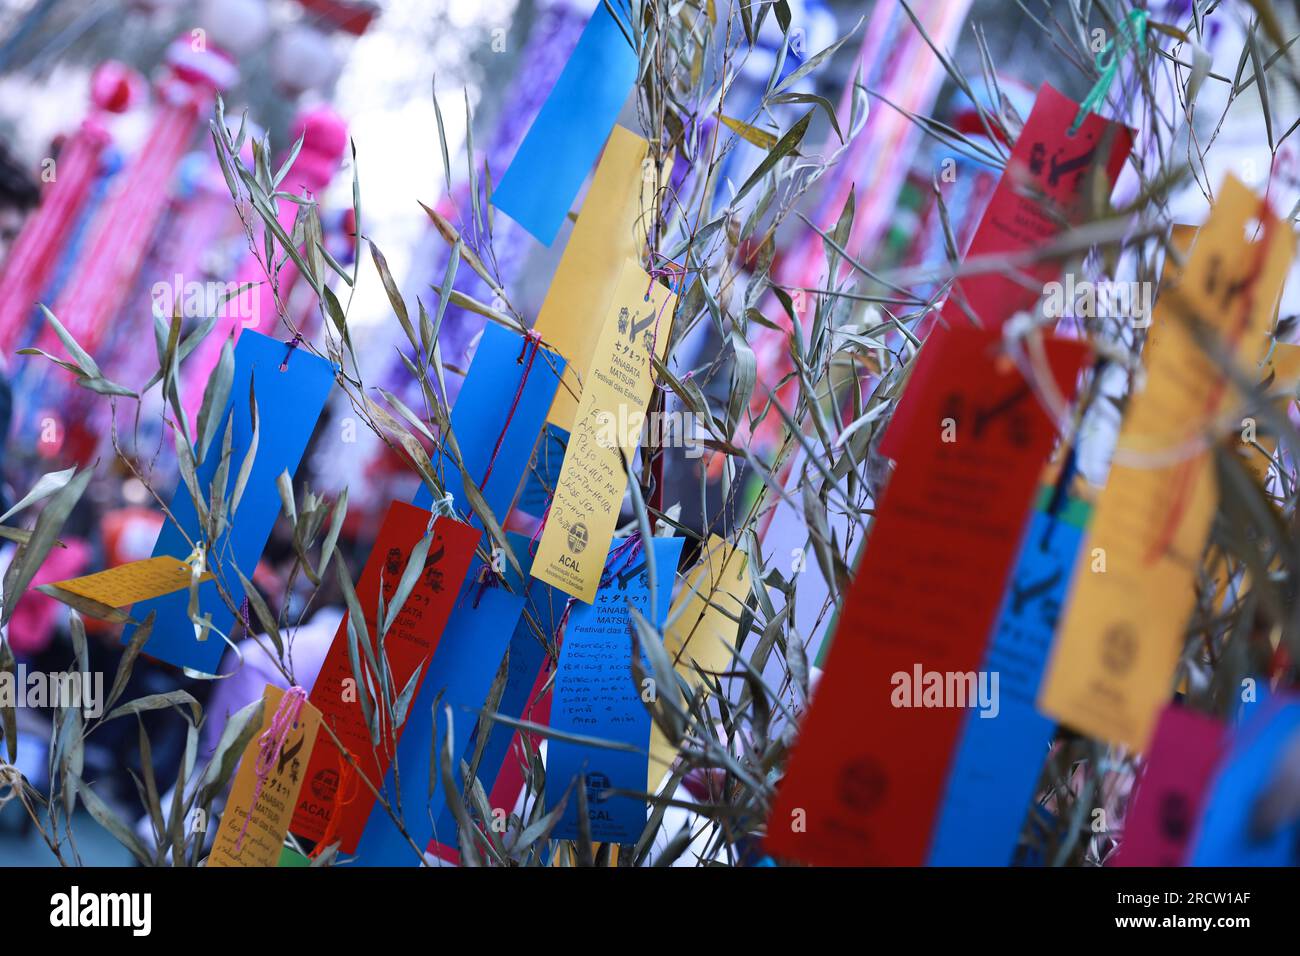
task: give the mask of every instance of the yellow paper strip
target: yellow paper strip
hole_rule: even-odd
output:
[[[167,556],[158,556],[122,565],[97,573],[53,583],[51,587],[81,596],[113,608],[122,608],[137,602],[182,590],[189,586],[191,579],[191,568],[180,559]],[[211,580],[212,574],[205,572],[199,581]]]
[[[560,387],[546,421],[571,432],[577,411],[577,398],[582,392],[601,326],[627,258],[640,259],[655,206],[656,175],[647,162],[649,143],[621,126],[615,126],[599,161],[582,208],[552,280],[534,327],[548,345],[560,353],[567,362]],[[672,165],[670,157],[658,179],[666,183]]]
[[[624,456],[630,462],[639,445],[642,422],[654,388],[651,351],[662,358],[670,333],[676,296],[646,274],[636,259],[626,259],[595,343],[580,406],[532,569],[532,576],[588,603],[594,599],[627,484]]]
[[[303,777],[321,722],[320,712],[304,699],[299,715],[266,779],[237,854],[235,850],[245,818],[253,806],[260,738],[270,727],[285,694],[284,690],[268,684],[264,690],[262,726],[244,750],[207,864],[211,867],[277,867],[303,781]]]
[[[1248,369],[1259,361],[1295,243],[1293,234],[1241,182],[1229,177],[1195,242],[1179,283],[1161,293],[1152,325],[1160,330],[1160,347],[1153,352],[1145,389],[1131,399],[1107,485],[1099,500],[1081,567],[1049,665],[1038,703],[1042,712],[1088,735],[1140,750],[1148,745],[1159,712],[1169,699],[1176,664],[1195,599],[1194,584],[1218,497],[1204,434],[1233,398],[1219,367],[1197,342],[1188,318],[1210,333]],[[1265,238],[1248,244],[1245,238],[1250,221],[1267,222]]]
[[[677,671],[694,691],[702,682],[696,668],[707,673],[717,673],[730,669],[739,626],[738,621],[750,593],[747,553],[730,545],[720,537],[711,535],[700,560],[690,572],[669,613],[663,644]],[[667,739],[656,723],[652,724],[647,790],[653,794],[677,756],[677,750]]]

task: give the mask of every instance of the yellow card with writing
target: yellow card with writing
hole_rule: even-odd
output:
[[[285,694],[284,690],[268,684],[264,690],[262,726],[244,750],[208,861],[207,867],[273,867],[278,865],[321,720],[320,712],[304,699],[297,720],[292,726],[276,760],[272,762],[254,806],[261,738],[271,727]],[[243,825],[251,810],[246,830]]]
[[[702,682],[697,669],[708,673],[722,672],[730,668],[741,615],[750,593],[747,553],[711,534],[700,560],[690,572],[670,611],[663,643],[677,671],[694,690]],[[657,725],[652,723],[649,757],[647,791],[653,793],[677,756],[677,751]]]
[[[646,241],[647,227],[654,220],[656,179],[654,168],[647,163],[649,144],[642,138],[616,124],[599,161],[592,182],[540,310],[534,327],[546,343],[565,357],[567,364],[547,422],[572,432],[578,402],[608,305],[618,284],[625,260],[640,259]],[[658,178],[666,183],[672,164],[670,156]]]
[[[1148,746],[1158,714],[1169,699],[1182,638],[1195,601],[1194,584],[1218,498],[1205,435],[1232,397],[1224,374],[1198,341],[1193,327],[1212,334],[1241,367],[1252,368],[1263,355],[1269,326],[1294,249],[1294,235],[1246,186],[1229,176],[1195,241],[1178,285],[1163,290],[1152,322],[1160,329],[1160,345],[1152,355],[1145,388],[1131,399],[1107,484],[1100,497],[1076,582],[1039,696],[1039,710],[1084,733],[1140,751]],[[1246,240],[1251,222],[1264,224],[1252,243]]]
[[[554,495],[532,567],[532,576],[588,603],[594,599],[628,482],[624,456],[630,461],[639,444],[645,413],[654,388],[651,353],[663,358],[677,297],[657,281],[652,281],[635,258],[626,260],[598,335]]]
[[[168,556],[158,556],[122,565],[100,572],[72,579],[51,583],[48,587],[81,596],[112,608],[119,608],[187,588],[191,580],[191,567],[180,559]],[[205,572],[199,581],[211,580],[211,573]]]

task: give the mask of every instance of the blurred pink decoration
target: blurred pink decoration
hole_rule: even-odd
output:
[[[173,174],[197,131],[213,107],[216,93],[230,86],[238,78],[235,63],[224,53],[185,36],[172,43],[167,52],[168,72],[156,89],[158,112],[144,144],[121,177],[121,181],[94,224],[94,236],[52,311],[87,352],[93,355],[123,297],[132,290],[154,232],[168,204]],[[46,328],[40,341],[42,348],[59,356],[65,352],[52,330]],[[152,333],[152,319],[148,315],[141,317],[141,334]]]
[[[0,277],[0,355],[8,355],[23,343],[16,341],[28,324],[29,318],[52,273],[60,252],[95,182],[103,149],[112,139],[104,121],[106,113],[123,113],[138,99],[143,80],[133,70],[113,60],[98,66],[91,79],[91,109],[79,128],[66,140],[52,169],[54,173],[39,207],[27,221],[12,248]]]
[[[218,363],[222,346],[226,340],[236,341],[242,328],[251,328],[273,336],[279,319],[276,295],[284,304],[298,277],[298,270],[291,260],[280,267],[272,281],[264,265],[251,250],[245,258],[235,279],[236,288],[255,283],[254,288],[233,297],[225,303],[225,313],[185,366],[186,385],[184,399],[187,412],[193,424],[201,403],[204,384]],[[302,114],[293,128],[294,141],[302,137],[302,147],[289,172],[279,186],[279,190],[314,198],[324,192],[340,165],[348,144],[347,123],[327,106],[318,106]],[[279,201],[276,218],[287,234],[291,234],[300,206],[293,202]]]
[[[59,616],[66,608],[62,603],[35,590],[36,586],[76,577],[86,569],[91,555],[91,549],[84,540],[73,538],[65,538],[66,548],[55,547],[35,574],[30,587],[19,599],[9,624],[8,637],[16,655],[21,657],[39,654],[51,643]]]

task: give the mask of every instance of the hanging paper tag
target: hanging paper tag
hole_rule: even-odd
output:
[[[71,593],[113,608],[124,608],[134,603],[189,588],[194,570],[181,558],[159,556],[122,565],[100,572],[41,586],[41,590],[50,589]],[[199,578],[200,582],[211,580],[211,572],[203,572]]]
[[[1005,866],[1011,862],[1056,725],[1036,712],[1036,697],[1061,608],[1074,572],[1075,561],[1089,515],[1087,502],[1068,498],[1054,515],[1050,510],[1053,488],[1047,487],[1028,525],[983,665],[983,673],[999,675],[996,719],[986,719],[982,713],[968,713],[949,776],[927,862],[933,866]]]
[[[333,384],[334,366],[302,349],[288,350],[285,344],[250,330],[241,336],[234,352],[235,366],[230,399],[220,417],[212,444],[196,476],[205,502],[211,499],[210,487],[219,467],[225,424],[233,419],[232,448],[226,493],[229,497],[253,441],[253,424],[249,402],[251,381],[257,405],[257,450],[240,500],[226,532],[206,549],[213,558],[209,565],[237,606],[244,597],[236,567],[249,581],[282,507],[275,481],[282,472],[294,474]],[[175,665],[215,675],[227,644],[213,632],[200,642],[189,614],[187,588],[152,600],[133,608],[133,618],[143,621],[151,611],[158,615],[143,652]],[[203,534],[191,494],[181,481],[169,506],[174,520],[164,524],[154,548],[154,557],[189,554]],[[199,617],[210,616],[212,629],[229,635],[236,616],[222,599],[215,580],[199,587]],[[135,627],[125,627],[121,643],[129,644]]]
[[[466,472],[477,486],[498,524],[503,526],[545,421],[546,411],[555,396],[566,361],[557,354],[501,326],[489,322],[484,331],[454,405],[450,421]],[[434,473],[442,477],[444,488],[461,511],[470,513],[470,524],[481,526],[478,516],[471,512],[460,468],[441,450],[433,459]],[[432,494],[423,483],[411,503],[422,508],[432,508]]]
[[[648,163],[649,142],[619,126],[615,126],[598,165],[580,214],[553,277],[535,323],[535,330],[569,361],[563,380],[546,420],[561,429],[572,430],[580,396],[587,379],[604,320],[628,259],[640,259],[647,240],[647,225],[654,220],[656,176]],[[658,179],[666,183],[672,164],[670,157]]]
[[[543,725],[549,723],[549,711],[536,706],[542,698],[549,709],[550,694],[541,695],[549,677],[547,646],[556,646],[557,634],[569,596],[533,578],[529,587],[526,612],[517,625],[509,646],[506,682],[497,711],[509,717]],[[512,812],[525,781],[523,766],[528,757],[520,739],[526,732],[539,750],[541,739],[535,732],[521,730],[493,721],[483,749],[478,776],[488,793],[493,811]]]
[[[382,781],[405,724],[393,727],[388,720],[382,700],[411,700],[433,654],[443,635],[456,593],[464,580],[482,533],[450,518],[437,518],[421,572],[382,642],[391,684],[385,693],[369,660],[378,661],[380,583],[387,615],[414,548],[424,537],[432,514],[402,502],[391,503],[355,591],[364,615],[370,650],[357,646],[354,656],[366,678],[366,687],[357,682],[348,618],[342,620],[312,690],[311,700],[374,788]],[[354,780],[355,795],[338,796],[345,759],[332,740],[327,739],[315,750],[308,772],[308,783],[293,818],[292,832],[310,840],[339,839],[343,853],[354,852],[375,797],[363,780]],[[361,697],[369,694],[369,708],[379,728],[379,742],[375,744]]]
[[[1045,247],[1079,220],[1084,210],[1084,188],[1106,149],[1103,175],[1109,188],[1113,185],[1132,147],[1132,131],[1089,111],[1076,133],[1069,133],[1080,106],[1048,84],[1043,84],[966,252],[965,263],[996,260],[1027,255]],[[1002,262],[956,280],[940,313],[940,318],[917,357],[913,371],[880,444],[880,454],[893,459],[900,455],[913,404],[931,379],[928,366],[949,329],[979,327],[996,332],[1017,312],[1031,309],[1044,292],[1044,286],[1060,273],[1060,259],[1017,263],[1014,270]]]
[[[262,728],[249,743],[241,759],[208,861],[207,867],[273,867],[278,865],[294,808],[305,778],[306,767],[318,737],[321,715],[309,702],[303,701],[295,722],[288,726],[283,744],[264,767],[266,774],[258,790],[259,761],[263,759],[263,736],[275,730],[276,719],[286,692],[269,684],[264,690]]]
[[[536,554],[532,575],[585,602],[592,602],[604,567],[604,557],[615,530],[628,479],[624,457],[630,462],[638,447],[645,413],[654,388],[651,354],[662,357],[669,337],[677,297],[646,274],[635,260],[627,260],[606,314],[582,394],[580,410],[564,459],[559,482]]]
[[[505,581],[495,578],[476,557],[457,596],[448,624],[409,712],[407,728],[397,747],[397,774],[389,772],[383,791],[391,806],[402,805],[405,829],[422,851],[432,838],[453,847],[457,844],[457,826],[447,807],[447,794],[441,773],[433,766],[434,751],[441,762],[448,731],[446,708],[452,708],[452,778],[461,783],[460,766],[480,711],[484,707],[508,643],[523,610],[530,557],[527,538],[508,533],[508,541],[526,577],[519,577],[508,560],[500,569]],[[360,866],[416,866],[421,861],[381,805],[372,809],[356,852]]]
[[[1123,837],[1115,858],[1115,866],[1185,866],[1194,827],[1198,821],[1212,775],[1222,755],[1224,728],[1219,721],[1180,706],[1170,705],[1163,712],[1158,722],[1149,754],[1124,823]]]
[[[551,245],[627,99],[637,76],[638,58],[629,41],[633,18],[625,2],[600,0],[569,59],[492,196],[492,203],[545,245]],[[618,10],[618,21],[610,9]]]
[[[837,629],[820,685],[801,727],[797,743],[768,822],[766,845],[772,854],[818,864],[920,865],[924,860],[947,771],[966,708],[992,713],[992,675],[977,673],[1027,519],[1029,503],[1056,432],[1029,383],[1012,364],[994,354],[1001,337],[967,328],[949,333],[952,346],[937,353],[936,380],[947,388],[922,391],[915,421],[879,509]],[[1044,343],[1051,378],[1059,394],[1071,399],[1088,350],[1079,342],[1049,340]],[[870,733],[846,733],[854,728],[870,728]]]
[[[747,553],[715,535],[711,535],[698,562],[689,574],[668,615],[664,646],[678,673],[693,690],[701,684],[700,672],[715,674],[730,670],[739,627],[739,621],[751,592]],[[667,739],[659,726],[652,721],[647,790],[653,793],[677,757],[677,750]]]
[[[642,696],[646,691],[632,670],[632,653],[640,653],[644,674],[654,674],[635,640],[630,607],[635,607],[653,627],[661,627],[667,614],[683,538],[653,538],[647,545],[652,548],[656,581],[652,596],[645,555],[639,547],[631,554],[625,541],[617,542],[610,551],[607,572],[591,605],[574,604],[564,628],[560,660],[553,691],[550,728],[556,732],[631,745],[636,751],[611,749],[554,738],[548,743],[545,805],[552,809],[568,796],[565,811],[552,834],[555,839],[576,839],[579,835],[577,787],[585,787],[589,830],[593,842],[635,843],[643,833],[648,815],[645,801],[609,793],[614,789],[643,793],[648,775],[647,753],[652,721]]]
[[[1193,247],[1181,281],[1160,295],[1152,325],[1160,330],[1160,347],[1153,352],[1145,389],[1131,398],[1107,484],[1100,497],[1084,557],[1089,569],[1078,576],[1050,662],[1039,704],[1043,712],[1088,735],[1140,751],[1148,745],[1158,713],[1167,702],[1184,631],[1195,602],[1194,583],[1218,497],[1205,434],[1230,396],[1224,374],[1199,343],[1186,318],[1190,317],[1241,365],[1257,363],[1294,248],[1294,235],[1241,183],[1229,176]],[[1246,243],[1248,222],[1260,222],[1263,232],[1254,243]]]
[[[1230,740],[1231,750],[1211,785],[1204,814],[1195,833],[1189,863],[1193,866],[1272,867],[1300,865],[1300,824],[1292,817],[1270,813],[1270,792],[1286,786],[1279,779],[1284,761],[1293,757],[1300,728],[1300,697],[1290,694],[1271,697]]]

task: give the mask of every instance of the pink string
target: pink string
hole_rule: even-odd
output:
[[[619,572],[628,569],[641,551],[641,538],[639,530],[631,535],[609,555],[600,582],[600,587],[606,587]],[[622,559],[623,563],[621,569],[616,565]]]
[[[526,364],[506,419],[494,447],[483,478],[479,487],[485,488],[492,473],[494,466],[510,425],[521,401],[525,386],[537,355],[542,336],[534,330],[528,330],[524,336],[524,343],[517,364],[523,364],[526,356]]]
[[[255,766],[256,780],[251,802],[233,850],[234,855],[239,855],[250,822],[268,778],[280,755],[291,731],[297,724],[307,693],[303,688],[295,685],[286,691],[267,729],[259,738],[259,751]]]
[[[649,282],[643,301],[649,301],[651,292],[657,279],[664,278],[679,278],[685,276],[685,268],[677,265],[669,260],[665,259],[668,264],[666,268],[652,267],[648,274]],[[658,331],[668,301],[666,298],[659,306],[652,335],[651,353],[657,352]],[[656,389],[665,390],[664,386],[660,383],[656,383]],[[675,291],[670,280],[669,285],[670,291]],[[651,368],[653,368],[653,359],[651,359]]]
[[[537,527],[529,543],[529,554],[535,555],[538,541],[544,529],[554,501],[554,496],[551,497],[540,519]]]

